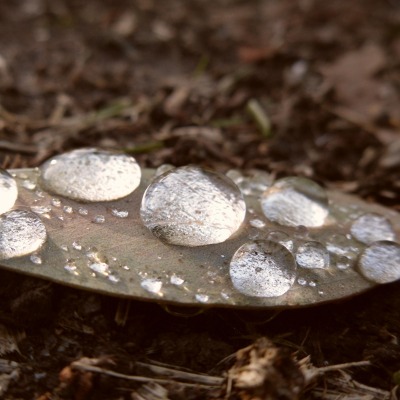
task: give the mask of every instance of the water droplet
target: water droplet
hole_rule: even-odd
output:
[[[104,262],[97,262],[95,263],[91,263],[88,265],[91,270],[100,275],[107,276],[109,276],[110,272],[110,269],[108,264]]]
[[[299,266],[303,268],[312,269],[325,269],[329,267],[329,253],[323,244],[319,242],[313,241],[311,242],[307,242],[298,247],[296,254],[296,261]]]
[[[147,291],[153,293],[161,295],[162,281],[152,278],[147,278],[149,279],[144,279],[141,283],[141,287]]]
[[[30,208],[32,212],[33,212],[37,214],[43,214],[51,212],[51,210],[52,210],[50,206],[31,206]]]
[[[62,204],[60,199],[56,198],[52,198],[51,201],[51,205],[53,205],[55,207],[61,207],[61,203]]]
[[[32,254],[30,257],[30,261],[35,264],[37,265],[41,265],[43,261],[42,262],[42,258],[38,255],[36,254]]]
[[[267,218],[274,222],[282,225],[293,226],[303,225],[307,227],[317,227],[323,225],[329,212],[327,195],[324,189],[316,183],[306,178],[296,177],[288,177],[277,181],[262,194],[261,201],[262,209]]]
[[[337,257],[336,255],[336,267],[341,270],[346,270],[352,267],[352,266],[354,262],[353,260],[347,257],[342,255],[338,255]]]
[[[307,280],[303,278],[298,278],[297,281],[298,284],[302,286],[303,286],[307,285]]]
[[[272,241],[259,241],[244,244],[237,250],[232,259],[230,265],[230,277],[235,288],[246,295],[258,297],[276,297],[284,294],[290,289],[294,282],[296,274],[296,265],[293,256],[284,246]]]
[[[209,300],[209,296],[205,294],[199,294],[199,293],[195,295],[196,300],[202,303],[207,303]]]
[[[124,210],[112,209],[111,212],[113,216],[120,218],[127,218],[129,216],[129,212]]]
[[[108,280],[113,283],[117,283],[120,282],[120,277],[117,275],[113,273],[112,273],[108,276]]]
[[[102,215],[97,215],[93,218],[93,222],[97,224],[103,224],[105,221],[105,217]]]
[[[229,170],[226,174],[240,189],[243,194],[247,196],[259,196],[271,185],[273,180],[272,175],[267,173],[267,172],[255,169],[251,169],[243,172],[236,170]]]
[[[310,281],[309,284],[310,287],[316,287],[317,285],[318,284],[314,281]]]
[[[334,234],[327,240],[326,245],[328,251],[338,256],[344,256],[353,259],[357,257],[359,251],[357,246],[357,242],[355,242],[351,235]]]
[[[268,235],[267,239],[271,241],[273,241],[279,243],[284,246],[291,252],[293,251],[294,245],[293,241],[290,237],[289,235],[284,232],[280,231],[270,231]]]
[[[8,211],[13,207],[18,196],[18,191],[16,182],[12,176],[6,171],[0,168],[0,214],[2,214]]]
[[[174,274],[170,277],[170,282],[171,284],[179,286],[183,284],[185,280],[180,277]]]
[[[68,272],[73,275],[78,276],[79,274],[77,267],[74,260],[67,260],[67,262],[64,266],[64,269]]]
[[[40,248],[45,243],[47,235],[45,226],[37,215],[31,212],[27,211],[14,210],[4,214],[0,218],[0,259],[7,259],[26,255],[32,253]]]
[[[368,280],[378,283],[388,283],[400,279],[400,246],[398,243],[390,241],[378,241],[366,248],[360,256],[358,266],[361,274]]]
[[[26,189],[31,191],[36,189],[36,183],[33,182],[29,180],[24,180],[21,185]]]
[[[266,226],[265,222],[259,219],[253,219],[249,221],[249,224],[254,227],[260,229],[264,228]]]
[[[226,291],[221,291],[221,297],[226,300],[229,300],[230,298],[229,292],[228,294]]]
[[[88,215],[88,209],[81,207],[78,209],[78,213],[83,216],[84,216]]]
[[[390,222],[384,217],[377,214],[369,213],[361,216],[352,224],[351,229],[351,234],[359,241],[366,244],[370,244],[376,241],[393,241],[396,239],[396,235],[394,231]]]
[[[60,247],[63,251],[68,252],[69,251],[68,246],[64,245],[61,245]]]
[[[234,233],[238,230],[245,217],[246,207],[242,196],[238,188],[227,178],[223,175],[193,166],[188,166],[172,170],[156,178],[147,189],[142,200],[141,211],[141,217],[145,225],[157,237],[171,244],[191,246],[198,246],[224,242]]]
[[[78,242],[74,241],[72,244],[72,246],[75,250],[80,251],[82,250],[82,244],[81,246]]]
[[[70,206],[64,206],[63,209],[64,212],[68,214],[72,214],[73,212],[73,208]]]
[[[134,158],[124,154],[115,153],[91,148],[86,148],[73,151],[56,156],[44,163],[41,167],[41,180],[43,185],[50,191],[62,196],[82,201],[109,201],[118,199],[126,196],[133,192],[139,185],[141,177],[141,171]]]

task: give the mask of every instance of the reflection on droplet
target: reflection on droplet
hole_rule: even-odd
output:
[[[307,242],[298,247],[296,254],[296,261],[299,266],[303,268],[312,269],[316,268],[319,269],[325,269],[329,267],[329,253],[322,243],[314,241],[310,241],[312,242]]]
[[[199,294],[199,293],[195,295],[196,300],[202,303],[207,303],[209,300],[209,296],[205,294]]]
[[[18,191],[16,182],[12,176],[6,171],[0,168],[0,215],[8,211],[13,207],[18,196]]]
[[[112,215],[119,218],[127,218],[129,216],[129,212],[125,210],[112,209],[111,212]]]
[[[142,280],[141,285],[142,288],[149,292],[157,294],[161,294],[162,282],[162,281],[153,278],[150,278]]]
[[[400,246],[398,243],[390,241],[378,241],[367,247],[361,255],[359,259],[358,267],[361,274],[367,279],[374,282],[383,284],[395,281],[400,279]]]
[[[83,216],[84,216],[88,215],[88,209],[81,207],[78,209],[78,213]]]
[[[97,224],[103,224],[105,221],[105,217],[102,215],[97,215],[93,218],[93,222]]]
[[[134,158],[123,154],[106,151],[90,148],[86,148],[73,151],[56,156],[44,163],[41,167],[41,180],[43,185],[50,191],[62,196],[82,201],[109,201],[118,199],[126,196],[132,192],[138,187],[141,177],[141,171]]]
[[[32,253],[40,248],[45,243],[47,234],[45,226],[37,215],[31,212],[27,211],[14,210],[4,214],[0,218],[0,259],[7,259],[26,255]]]
[[[264,228],[266,226],[265,222],[259,219],[253,219],[249,221],[249,224],[254,227],[260,229]]]
[[[147,189],[143,197],[141,208],[141,217],[146,227],[157,237],[171,244],[190,246],[198,246],[224,242],[234,233],[238,230],[245,217],[246,207],[242,196],[238,188],[227,178],[223,175],[193,166],[189,166],[172,170],[156,178]]]
[[[37,265],[41,265],[43,262],[42,258],[38,255],[36,254],[32,254],[30,257],[30,261],[35,264]]]
[[[323,225],[329,212],[327,195],[324,189],[316,183],[306,178],[296,177],[288,177],[277,181],[262,194],[261,201],[262,209],[266,217],[272,221],[282,225],[293,226],[303,225],[307,227],[317,227]]]
[[[290,236],[286,233],[281,231],[270,231],[267,237],[268,240],[273,241],[279,243],[284,246],[290,251],[292,252],[294,247],[294,245],[293,241]]]
[[[174,274],[170,277],[170,282],[171,284],[179,286],[183,284],[185,280],[180,277]]]
[[[284,246],[272,241],[259,241],[244,244],[237,250],[232,259],[230,265],[230,277],[235,288],[241,292],[249,296],[262,297],[275,297],[283,295],[290,289],[294,282],[296,274],[296,265],[293,256]]]
[[[383,240],[393,241],[396,239],[396,235],[390,222],[384,217],[377,214],[372,213],[368,213],[363,215],[356,220],[352,225],[351,230],[351,234],[359,241],[366,244],[370,244],[376,241],[385,241]]]

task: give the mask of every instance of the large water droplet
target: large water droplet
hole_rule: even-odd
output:
[[[389,241],[380,241],[374,243],[365,249],[360,257],[358,266],[361,274],[367,279],[377,283],[388,283],[400,279],[400,245],[397,243]]]
[[[6,171],[0,168],[0,215],[8,211],[13,207],[18,196],[18,192],[17,185],[13,177]]]
[[[259,241],[244,244],[237,250],[232,259],[230,265],[230,277],[235,288],[241,292],[249,296],[260,297],[276,297],[284,294],[290,289],[294,282],[296,275],[296,265],[292,254],[283,246],[275,242],[269,241]]]
[[[359,241],[366,244],[370,244],[376,241],[382,241],[386,240],[391,241],[395,241],[396,235],[389,221],[384,217],[377,214],[372,213],[368,213],[363,215],[356,220],[352,225],[351,230],[351,234]]]
[[[303,268],[313,269],[316,268],[320,269],[324,269],[329,267],[329,253],[325,246],[319,242],[311,241],[312,242],[307,242],[298,247],[296,254],[296,261],[299,266]]]
[[[0,217],[0,259],[6,259],[23,256],[32,253],[40,248],[46,242],[46,228],[38,216],[32,212],[26,211],[15,210],[4,214]]]
[[[302,225],[308,227],[317,227],[323,225],[329,212],[327,195],[324,189],[316,183],[306,178],[298,177],[288,177],[277,181],[262,194],[261,201],[262,210],[268,219],[281,225],[294,226]]]
[[[141,217],[146,227],[151,230],[154,235],[167,242],[172,244],[190,246],[199,246],[223,242],[238,230],[245,217],[246,207],[242,195],[236,185],[223,175],[193,166],[188,166],[169,171],[154,180],[144,194],[141,207]]]
[[[118,199],[126,196],[132,192],[138,187],[141,177],[141,171],[134,158],[126,155],[90,148],[86,148],[73,151],[54,157],[46,162],[41,166],[41,179],[42,183],[48,190],[57,194],[77,200],[93,202],[98,201],[109,201]]]

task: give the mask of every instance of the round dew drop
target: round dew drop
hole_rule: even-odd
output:
[[[237,250],[232,259],[230,265],[230,275],[233,285],[237,290],[246,295],[256,297],[277,297],[282,295],[288,291],[292,286],[296,277],[296,265],[293,256],[283,245],[270,241],[259,241],[246,243]]]
[[[202,169],[195,166],[188,166],[171,170],[160,176],[155,178],[146,191],[143,197],[140,211],[143,223],[155,236],[164,241],[171,244],[187,246],[200,246],[223,242],[238,230],[245,218],[246,206],[240,191],[230,179],[221,174]]]
[[[17,185],[13,177],[6,171],[0,168],[0,215],[8,211],[13,207],[18,196],[18,192]]]
[[[31,212],[27,211],[14,210],[5,214],[0,217],[0,259],[8,259],[22,256],[30,254],[36,251],[45,243],[47,235],[45,226],[37,215]]]
[[[393,241],[396,239],[396,235],[390,222],[384,217],[377,214],[372,213],[368,213],[361,216],[352,224],[351,229],[351,233],[355,239],[365,244],[370,244],[377,241]]]
[[[374,282],[382,284],[392,282],[400,279],[400,246],[398,243],[390,241],[379,241],[372,244],[364,250],[359,259],[358,266],[360,273],[367,279]]]
[[[76,200],[89,202],[117,200],[130,194],[139,186],[141,177],[141,172],[140,168],[133,157],[123,154],[100,150],[92,148],[84,148],[59,155],[52,158],[46,162],[40,167],[41,173],[41,183],[50,192]]]
[[[302,245],[298,247],[296,254],[296,261],[299,266],[303,268],[312,269],[325,269],[329,267],[330,260],[329,253],[325,246],[319,242],[311,241],[312,242],[307,242]]]
[[[326,191],[316,183],[306,178],[298,177],[288,177],[277,181],[262,194],[261,201],[261,206],[264,213],[268,219],[281,225],[292,226],[318,227],[323,225],[329,212],[328,201]]]

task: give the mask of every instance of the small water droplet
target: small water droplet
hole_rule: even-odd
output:
[[[302,286],[303,286],[307,285],[307,280],[303,278],[298,278],[297,281],[298,284]]]
[[[36,189],[36,183],[33,182],[29,180],[24,180],[21,185],[22,185],[22,187],[28,190],[32,191]]]
[[[240,189],[243,194],[247,196],[252,196],[256,197],[260,195],[271,185],[273,180],[272,175],[267,173],[267,172],[255,169],[251,169],[243,172],[236,170],[229,170],[226,174]]]
[[[234,233],[238,230],[244,219],[246,210],[245,202],[238,188],[227,178],[223,175],[193,166],[189,166],[174,169],[154,179],[144,194],[141,207],[141,217],[146,227],[157,237],[171,244],[190,246],[198,246],[224,242]]]
[[[293,251],[294,245],[293,241],[290,237],[289,235],[284,232],[280,231],[270,231],[268,235],[267,239],[271,241],[273,241],[279,243],[284,246],[291,252]]]
[[[127,218],[129,216],[129,212],[125,210],[112,209],[111,212],[113,216],[120,218]]]
[[[400,246],[398,243],[390,241],[380,241],[375,242],[364,250],[359,259],[358,267],[362,275],[367,279],[374,282],[383,284],[395,281],[400,279]]]
[[[312,269],[325,269],[329,267],[329,253],[324,245],[319,242],[311,241],[312,242],[307,242],[298,247],[296,254],[296,261],[299,266],[303,268]]]
[[[237,250],[232,259],[230,265],[230,277],[235,288],[246,295],[258,297],[275,297],[283,295],[290,289],[294,282],[296,274],[296,265],[293,256],[284,246],[272,241],[259,241],[244,244]]]
[[[72,214],[73,212],[73,208],[70,206],[64,206],[63,209],[64,212],[68,214]]]
[[[96,263],[91,263],[88,265],[91,270],[96,273],[103,276],[109,276],[110,272],[110,269],[108,264],[104,262],[98,262]]]
[[[30,208],[32,212],[36,213],[37,214],[43,214],[51,212],[51,206],[31,206]]]
[[[120,277],[113,273],[108,276],[109,281],[113,283],[117,283],[120,282]]]
[[[179,286],[183,284],[185,280],[180,277],[174,274],[170,277],[170,282],[171,284]]]
[[[74,260],[67,260],[67,262],[64,266],[64,269],[68,272],[73,275],[78,276],[79,274],[77,267]]]
[[[327,250],[337,256],[344,256],[353,259],[358,256],[359,250],[357,246],[357,242],[350,236],[339,234],[334,234],[327,240],[326,244]]]
[[[125,265],[121,267],[123,268],[123,269],[127,271],[131,270],[130,269],[129,266]]]
[[[162,285],[162,281],[152,278],[147,278],[149,279],[144,279],[141,283],[141,287],[147,291],[156,294],[161,294]]]
[[[118,199],[126,196],[133,192],[139,185],[141,177],[141,170],[134,158],[124,154],[116,153],[90,148],[86,148],[73,151],[56,156],[44,163],[41,167],[41,179],[43,186],[50,191],[62,196],[82,201],[109,201]]]
[[[259,219],[253,219],[249,221],[249,224],[254,227],[260,229],[264,228],[266,226],[265,222]]]
[[[61,207],[62,203],[60,199],[56,198],[52,198],[51,201],[51,205],[55,207]]]
[[[63,251],[68,252],[69,250],[68,246],[66,245],[61,245],[60,247]]]
[[[27,211],[14,210],[4,214],[0,218],[0,259],[6,259],[23,256],[32,253],[40,248],[45,243],[47,235],[45,226],[37,215],[34,213]]]
[[[41,265],[43,262],[42,258],[37,254],[32,254],[30,257],[30,261],[35,264],[37,265]]]
[[[72,246],[75,250],[80,251],[82,250],[82,244],[81,246],[78,242],[74,241],[72,244]]]
[[[209,300],[209,296],[205,294],[201,294],[199,293],[195,295],[196,300],[202,303],[207,303]]]
[[[221,297],[226,300],[229,300],[230,298],[229,292],[228,294],[226,291],[221,291]]]
[[[78,212],[80,215],[84,216],[88,215],[88,209],[87,209],[83,207],[79,207]]]
[[[321,296],[325,295],[324,294],[324,291],[322,290],[318,290],[318,294]]]
[[[42,198],[46,197],[45,196],[44,192],[38,189],[38,190],[35,191],[35,193],[36,197]]]
[[[103,224],[105,221],[105,217],[102,215],[97,215],[93,218],[93,222],[97,224]]]
[[[303,225],[307,227],[317,227],[323,225],[329,212],[327,195],[324,189],[316,183],[306,178],[296,177],[289,177],[278,180],[269,188],[264,192],[261,198],[261,204],[263,212],[268,219],[281,225],[294,226]]]
[[[340,256],[336,256],[336,267],[341,270],[346,270],[352,267],[353,263],[353,260],[345,256],[339,255]]]
[[[359,241],[366,244],[370,244],[376,241],[393,241],[396,239],[396,235],[390,222],[384,217],[377,214],[369,213],[361,216],[352,224],[351,229],[351,234]]]
[[[310,281],[309,284],[310,287],[316,287],[317,285],[318,284],[314,281]]]

